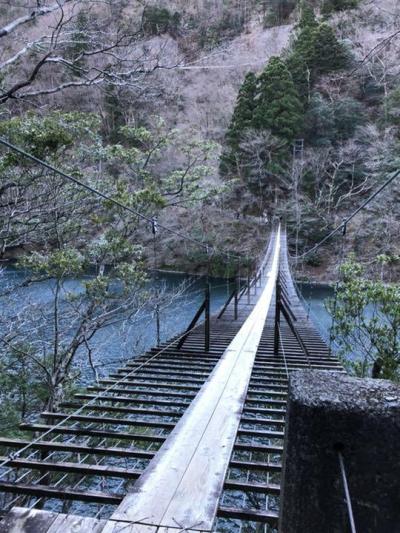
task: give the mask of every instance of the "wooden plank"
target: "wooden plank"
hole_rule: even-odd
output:
[[[49,529],[45,531],[39,531],[36,533],[100,533],[104,528],[106,521],[88,517],[69,515],[60,515]]]
[[[58,515],[55,513],[45,512],[23,508],[15,507],[8,513],[0,523],[0,533],[31,533],[35,532],[39,533],[46,532],[50,526],[54,523]]]
[[[96,398],[100,401],[114,402],[118,403],[141,404],[147,404],[165,406],[169,407],[173,406],[186,408],[189,404],[188,402],[180,401],[164,400],[160,400],[148,398],[145,399],[141,398],[139,399],[128,396],[124,396],[114,395],[116,396],[106,395],[98,396],[94,394],[75,394],[74,396],[78,399],[92,400],[92,399]]]
[[[207,381],[142,476],[133,488],[134,492],[125,498],[111,518],[119,520],[129,520],[141,523],[146,516],[146,523],[163,527],[176,528],[177,522],[184,529],[202,529],[210,531],[216,515],[218,503],[235,440],[256,354],[272,299],[276,281],[279,260],[280,242],[280,231],[278,229],[271,266],[263,291],[253,310],[223,354]]]
[[[67,515],[62,523],[57,527],[55,522],[46,533],[100,533],[104,528],[106,524],[106,520],[98,520],[95,518],[81,516]]]
[[[156,526],[151,526],[143,524],[131,524],[127,522],[108,520],[106,524],[100,533],[157,533],[158,529]]]
[[[162,527],[158,528],[157,533],[204,533],[208,533],[206,532],[201,530],[187,529],[177,528]]]

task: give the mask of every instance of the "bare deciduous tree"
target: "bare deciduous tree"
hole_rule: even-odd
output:
[[[37,7],[27,6],[21,9],[23,14],[5,22],[0,29],[0,40],[3,52],[0,58],[0,103],[54,94],[72,88],[117,86],[143,90],[143,78],[160,68],[174,68],[162,60],[166,41],[162,39],[149,43],[146,49],[143,48],[141,18],[143,7],[139,1],[130,6],[130,15],[116,16],[114,11],[119,10],[121,15],[124,11],[124,2],[117,0],[109,1],[89,0],[58,0],[54,2],[43,2]],[[114,16],[110,17],[109,10],[113,11]]]

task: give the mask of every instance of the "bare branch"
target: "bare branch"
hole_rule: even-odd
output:
[[[65,0],[62,4],[58,2],[48,7],[42,7],[34,10],[29,14],[18,18],[10,22],[6,25],[0,28],[0,38],[10,35],[15,30],[23,25],[33,21],[42,16],[53,12],[61,8],[59,7],[73,0]]]

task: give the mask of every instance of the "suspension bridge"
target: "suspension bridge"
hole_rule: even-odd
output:
[[[58,412],[42,412],[41,423],[25,423],[20,428],[32,434],[32,440],[1,438],[0,490],[3,513],[0,531],[60,532],[138,532],[155,533],[228,531],[230,522],[242,531],[259,531],[245,528],[250,524],[263,525],[263,531],[275,531],[278,527],[288,382],[290,373],[300,369],[316,369],[337,372],[345,372],[318,333],[300,299],[289,269],[285,228],[277,226],[271,233],[268,247],[257,269],[244,285],[239,283],[219,313],[211,316],[209,291],[189,327],[178,336],[129,361],[121,368],[74,396],[74,400],[62,404]]]

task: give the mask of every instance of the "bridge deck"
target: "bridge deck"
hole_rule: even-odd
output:
[[[55,520],[48,528],[43,526],[36,531],[66,531],[67,520],[78,523],[84,515],[93,517],[92,528],[81,531],[111,531],[123,524],[123,531],[172,531],[190,527],[197,531],[238,531],[250,521],[271,528],[277,524],[288,373],[299,368],[320,368],[342,371],[340,363],[329,355],[329,351],[308,319],[294,288],[287,263],[285,234],[280,237],[280,277],[283,295],[291,305],[292,324],[282,317],[279,353],[274,356],[274,297],[268,311],[265,285],[260,287],[253,286],[249,300],[244,296],[240,299],[238,320],[234,320],[233,304],[228,307],[222,319],[213,318],[211,329],[211,350],[207,353],[203,351],[203,325],[196,328],[187,339],[182,350],[177,350],[176,343],[165,344],[161,353],[152,350],[76,397],[77,403],[67,403],[56,416],[44,413],[45,424],[24,424],[28,431],[46,431],[52,424],[62,422],[50,435],[10,462],[11,472],[0,479],[4,511],[15,508],[0,524],[0,531],[12,531],[8,526],[17,520]],[[250,356],[242,358],[243,372],[232,372],[241,368],[227,349],[239,331],[245,332],[244,322],[258,302],[262,302],[255,314],[261,318]],[[24,447],[24,440],[0,439],[0,445],[4,455]],[[17,505],[27,508],[32,506],[41,507],[44,511],[19,510]],[[185,496],[186,505],[176,505],[182,498],[171,498],[177,494]],[[236,346],[236,351],[246,350],[243,343]],[[199,501],[202,494],[207,494],[208,501]],[[143,528],[137,524],[126,527],[134,521],[141,521]],[[81,413],[70,416],[81,405]],[[179,470],[181,475],[169,477]]]

